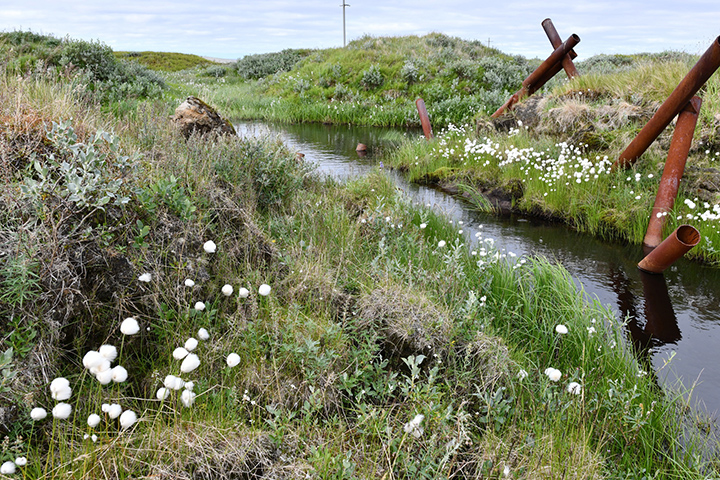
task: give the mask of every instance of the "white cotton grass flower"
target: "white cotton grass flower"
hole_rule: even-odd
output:
[[[271,291],[271,287],[270,286],[266,284],[262,284],[258,289],[258,293],[262,296],[267,296],[269,295]]]
[[[109,384],[112,380],[113,378],[113,374],[112,369],[108,369],[106,370],[97,372],[95,375],[96,378],[100,384],[105,385]]]
[[[94,443],[96,442],[98,438],[96,434],[92,434],[90,437],[90,438]]]
[[[197,333],[197,336],[199,339],[204,341],[209,339],[210,337],[209,332],[204,328],[200,328]]]
[[[232,295],[234,290],[232,286],[233,285],[226,284],[222,287],[221,291],[224,296],[228,296],[228,297]]]
[[[51,395],[54,400],[62,401],[69,399],[72,393],[72,390],[67,379],[63,377],[58,377],[51,382],[50,387]]]
[[[156,394],[156,398],[161,401],[163,401],[167,399],[171,393],[169,389],[165,387],[161,387],[157,390]]]
[[[89,370],[102,364],[105,359],[99,352],[94,350],[89,350],[84,356],[82,361],[85,368]]]
[[[203,248],[206,253],[215,253],[217,249],[217,245],[211,240],[208,240],[210,241],[206,241],[203,245]]]
[[[404,430],[405,432],[413,435],[414,437],[419,438],[423,434],[424,430],[421,424],[425,417],[421,414],[418,414],[409,422],[404,425]]]
[[[8,475],[12,475],[15,474],[16,470],[16,466],[14,462],[10,461],[5,461],[0,467],[0,474]]]
[[[173,352],[172,354],[174,359],[179,360],[181,360],[185,358],[189,353],[187,349],[183,347],[177,347]]]
[[[196,396],[196,394],[190,390],[184,390],[181,395],[181,400],[184,406],[187,407],[191,407],[193,404],[195,400]]]
[[[31,419],[35,421],[44,420],[47,416],[47,412],[44,408],[40,407],[36,407],[31,410],[30,415]]]
[[[72,411],[72,406],[63,402],[56,404],[54,408],[53,407],[52,412],[53,417],[62,420],[67,419],[71,415]]]
[[[111,362],[117,358],[118,352],[117,348],[115,346],[108,344],[103,344],[98,350],[99,354],[104,358]]]
[[[22,467],[26,465],[27,463],[27,458],[23,456],[21,457],[17,457],[14,462],[16,466]]]
[[[131,410],[126,410],[120,415],[119,422],[123,429],[127,429],[137,422],[137,416],[135,412]]]
[[[425,223],[421,223],[419,226],[420,229],[425,229],[427,226],[427,224]]]
[[[558,324],[557,326],[556,324],[555,330],[557,333],[563,335],[568,333],[568,327],[562,324]]]
[[[190,353],[183,361],[180,368],[183,373],[188,373],[196,369],[200,364],[199,358],[196,354]]]
[[[194,308],[197,311],[201,311],[205,310],[206,306],[204,302],[199,301],[195,303]]]
[[[507,465],[505,465],[503,471],[503,476],[507,478],[510,474],[510,467]]]
[[[118,404],[109,404],[106,412],[108,416],[110,419],[114,419],[120,416],[122,412],[122,407]]]
[[[528,377],[528,373],[526,370],[522,369],[520,369],[520,370],[518,373],[518,377],[521,381],[527,378]]]
[[[151,281],[152,279],[152,275],[149,273],[142,273],[138,278],[139,281],[142,282],[147,283]]]
[[[92,414],[88,416],[87,423],[89,427],[93,428],[97,426],[100,422],[102,418],[98,415],[96,414]]]
[[[166,388],[173,390],[178,390],[183,387],[185,382],[179,377],[172,375],[167,375],[165,378],[163,383]]]
[[[190,280],[189,278],[184,281],[184,285],[187,287],[191,287],[190,288],[195,286],[195,282],[191,279]]]
[[[186,340],[184,347],[187,351],[193,351],[198,345],[198,340],[193,337],[191,337]]]
[[[233,367],[237,366],[240,362],[240,356],[236,353],[232,353],[228,355],[226,360],[227,364],[229,367]]]
[[[544,371],[544,372],[548,377],[551,381],[556,382],[561,378],[561,374],[560,370],[550,367]]]
[[[128,377],[128,372],[122,365],[118,365],[111,369],[111,377],[114,382],[119,383],[126,381]]]
[[[193,381],[189,381],[185,383],[184,388],[187,390],[191,390],[191,392],[194,388],[194,383]]]
[[[129,317],[124,319],[120,327],[121,332],[125,335],[133,335],[138,333],[140,329],[139,325],[137,321],[134,317]]]
[[[566,388],[568,392],[573,394],[578,395],[582,393],[582,389],[581,385],[577,382],[570,382],[567,386],[567,388]]]
[[[90,372],[94,375],[107,371],[111,369],[111,363],[108,359],[103,358],[102,362],[99,364],[89,369]]]
[[[243,287],[239,289],[238,296],[241,298],[246,298],[248,297],[250,292],[248,292],[250,291],[246,288]]]
[[[446,246],[446,241],[442,240],[441,239],[438,243],[438,248],[442,248]]]

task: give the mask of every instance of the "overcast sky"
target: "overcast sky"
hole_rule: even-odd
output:
[[[507,0],[503,1],[463,0],[345,0],[347,41],[366,35],[376,36],[424,35],[435,31],[469,40],[479,40],[506,53],[545,58],[552,50],[541,26],[542,19],[550,17],[563,40],[573,33],[580,36],[582,42],[575,48],[579,61],[599,53],[632,53],[677,50],[702,54],[720,34],[720,0],[591,1],[585,0]],[[101,41],[117,51],[159,51],[188,53],[219,58],[236,59],[248,54],[273,52],[288,48],[326,48],[343,46],[343,0],[227,0],[186,1],[124,0],[113,2],[102,0],[0,0],[0,31],[25,30],[62,37]]]

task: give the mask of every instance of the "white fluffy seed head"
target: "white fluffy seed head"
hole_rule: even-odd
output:
[[[269,295],[271,291],[271,287],[270,286],[266,284],[262,284],[258,289],[258,293],[263,296],[265,296]]]
[[[89,427],[93,428],[99,424],[101,420],[100,416],[96,414],[90,414],[87,420],[87,423]]]
[[[89,370],[101,364],[105,359],[99,352],[94,350],[89,350],[84,356],[82,361],[85,368]]]
[[[114,361],[117,357],[118,352],[116,347],[112,345],[106,344],[99,347],[99,354],[110,362]]]
[[[248,297],[250,292],[248,292],[250,291],[246,288],[243,287],[239,289],[238,296],[241,298],[246,298]]]
[[[191,287],[195,286],[195,282],[191,279],[190,280],[189,278],[184,281],[184,285],[187,287]]]
[[[56,404],[52,411],[53,417],[59,419],[67,419],[72,412],[72,406],[66,403],[61,402],[61,403]]]
[[[149,273],[144,273],[139,276],[138,280],[141,282],[147,283],[151,281],[152,279],[152,275]]]
[[[203,244],[203,248],[206,253],[215,253],[217,249],[217,247],[215,243],[211,240],[208,241],[207,241]]]
[[[117,383],[121,383],[127,380],[128,374],[127,370],[123,367],[120,364],[111,369],[111,377],[113,381]]]
[[[122,321],[120,328],[121,332],[125,335],[133,335],[139,332],[140,328],[138,323],[136,319],[132,317],[129,317]]]
[[[230,367],[234,367],[238,365],[240,361],[240,357],[239,355],[235,353],[230,353],[232,354],[229,354],[226,360],[228,366]]]
[[[563,335],[568,333],[568,327],[562,324],[558,324],[557,326],[556,324],[555,330],[557,333]]]
[[[15,474],[16,470],[16,466],[14,462],[10,461],[6,461],[0,465],[0,474],[7,475],[11,475]]]
[[[196,394],[194,393],[190,390],[184,390],[181,395],[181,400],[184,406],[188,407],[192,406],[195,400]]]
[[[187,349],[183,347],[177,347],[173,352],[173,357],[177,360],[181,360],[185,358],[188,354],[189,353]]]
[[[125,410],[120,416],[119,421],[122,428],[126,429],[130,427],[137,422],[137,416],[134,411],[130,410]]]
[[[47,411],[43,408],[40,407],[36,407],[31,410],[30,415],[32,419],[32,420],[37,421],[41,420],[47,417]]]
[[[180,368],[183,373],[187,373],[192,371],[196,369],[200,364],[199,358],[196,354],[190,353],[183,361]]]
[[[556,382],[561,378],[561,374],[560,370],[550,367],[544,371],[544,372],[548,377],[551,381]]]
[[[184,345],[184,348],[189,351],[193,351],[198,345],[198,340],[193,337],[189,337],[186,341]]]
[[[208,331],[204,328],[200,328],[197,333],[197,335],[199,339],[204,341],[209,339],[210,336]]]
[[[97,372],[95,375],[96,379],[103,385],[105,385],[109,384],[112,380],[112,369],[108,369],[106,370]]]
[[[109,404],[107,410],[107,414],[110,419],[114,419],[121,415],[122,411],[122,407],[118,404]]]
[[[156,395],[157,399],[162,401],[167,399],[170,394],[170,390],[168,388],[164,387],[160,387],[157,391]]]
[[[223,295],[228,296],[232,295],[234,290],[232,286],[228,284],[227,284],[223,286],[221,290]]]
[[[204,302],[199,301],[197,302],[196,302],[194,306],[195,310],[200,311],[201,311],[205,310],[206,306]]]

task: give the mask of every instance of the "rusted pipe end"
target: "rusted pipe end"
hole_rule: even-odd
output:
[[[672,264],[700,242],[701,238],[699,231],[690,225],[681,225],[670,235],[637,264],[639,269],[648,273],[661,273]]]
[[[365,152],[367,149],[366,145],[359,143],[356,148],[356,151],[359,152]]]

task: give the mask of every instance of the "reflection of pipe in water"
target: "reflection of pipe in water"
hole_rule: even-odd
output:
[[[655,275],[640,271],[639,274],[643,285],[644,303],[644,309],[646,320],[643,330],[661,343],[675,343],[681,339],[681,333],[679,329],[677,319],[670,299],[666,282],[663,274]]]
[[[638,268],[643,271],[657,274],[662,272],[696,245],[700,242],[701,237],[699,231],[690,225],[681,225],[651,252],[638,263]]]
[[[655,248],[662,242],[662,231],[667,219],[666,215],[673,208],[690,149],[702,101],[699,97],[695,96],[688,103],[678,116],[661,179],[657,192],[655,202],[651,212],[647,230],[642,245],[647,248]]]
[[[359,155],[357,156],[363,157],[367,155],[367,148],[365,144],[359,143],[358,144],[356,148],[356,153]]]

